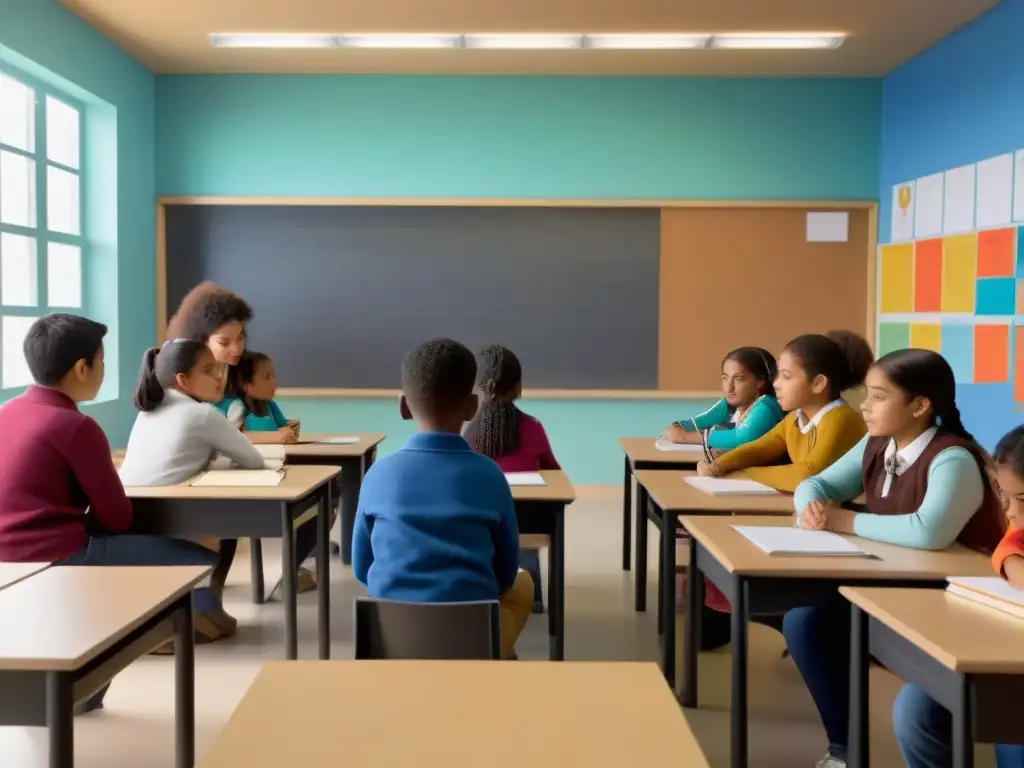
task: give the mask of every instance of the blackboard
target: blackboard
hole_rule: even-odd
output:
[[[243,296],[256,313],[249,330],[249,347],[273,356],[281,386],[329,388],[394,388],[400,385],[400,364],[407,350],[424,339],[450,335],[474,349],[493,343],[505,344],[521,358],[527,388],[592,389],[657,389],[658,373],[660,211],[653,209],[483,207],[167,205],[166,212],[167,313],[172,313],[189,288],[209,278]]]

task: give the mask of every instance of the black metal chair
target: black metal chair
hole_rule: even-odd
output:
[[[354,602],[355,634],[355,659],[487,660],[500,658],[500,615],[497,601],[422,604],[360,597]]]

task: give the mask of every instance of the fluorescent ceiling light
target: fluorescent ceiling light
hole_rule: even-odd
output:
[[[213,46],[229,48],[329,48],[336,47],[336,36],[324,34],[231,33],[217,33],[208,35],[209,40]]]
[[[458,46],[461,39],[459,35],[451,34],[358,34],[354,35],[346,35],[338,37],[338,43],[340,47],[397,49],[438,48],[450,48]]]
[[[704,48],[711,35],[687,34],[592,34],[585,37],[586,47],[598,49],[643,50],[671,50]]]
[[[465,44],[467,48],[510,49],[570,49],[582,47],[583,36],[576,34],[470,34],[465,36]]]
[[[842,45],[847,35],[840,33],[773,33],[771,34],[728,34],[714,35],[711,40],[711,47],[726,49],[835,49]]]

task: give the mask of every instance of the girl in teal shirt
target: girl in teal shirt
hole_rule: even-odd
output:
[[[726,452],[761,437],[772,429],[782,418],[783,414],[774,395],[773,383],[777,375],[776,361],[769,351],[756,347],[741,347],[728,353],[723,360],[721,377],[724,397],[710,409],[692,418],[676,422],[665,431],[665,438],[673,442],[700,444],[706,439],[707,448],[720,452]]]

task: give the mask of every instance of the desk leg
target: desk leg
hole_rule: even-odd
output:
[[[341,477],[341,507],[340,512],[341,544],[341,556],[343,564],[351,566],[352,535],[356,512],[358,505],[362,478],[372,462],[372,456],[363,456],[357,461],[350,461],[343,465]]]
[[[632,532],[631,528],[632,522],[631,516],[632,510],[632,470],[629,457],[625,455],[624,464],[623,503],[623,536],[622,569],[628,572],[631,567],[631,538]]]
[[[195,701],[193,614],[192,597],[188,594],[174,618],[175,630],[174,644],[175,652],[175,764],[176,768],[193,768],[195,761]]]
[[[282,540],[281,544],[282,554],[282,574],[283,600],[285,612],[285,633],[286,657],[289,661],[297,659],[297,574],[295,560],[295,548],[293,518],[291,504],[284,503],[281,508]]]
[[[252,599],[253,604],[262,604],[265,600],[265,590],[263,566],[262,545],[261,539],[256,536],[250,539],[250,556]]]
[[[331,486],[328,482],[322,490],[318,504],[317,529],[317,549],[316,560],[318,591],[318,624],[319,660],[326,660],[330,658],[330,619],[329,606],[330,598],[329,545],[331,518]]]
[[[564,661],[564,624],[565,590],[564,539],[564,517],[565,507],[560,506],[554,516],[554,525],[551,535],[549,551],[549,578],[548,601],[549,623],[549,656],[552,661]]]
[[[849,737],[849,765],[853,768],[870,768],[869,709],[869,617],[855,605],[851,605],[851,647],[850,680]]]
[[[696,708],[698,699],[698,666],[703,610],[705,599],[705,586],[703,574],[697,567],[697,539],[691,536],[689,540],[689,563],[687,577],[687,611],[684,629],[684,673],[679,698],[682,706],[688,708]]]
[[[658,509],[661,519],[661,543],[660,560],[662,564],[659,586],[659,613],[663,619],[662,652],[663,671],[670,688],[675,688],[675,643],[676,639],[675,602],[675,555],[674,514]]]
[[[973,768],[973,755],[974,751],[973,736],[973,710],[970,686],[966,676],[961,676],[959,683],[958,699],[952,713],[953,725],[953,768]]]
[[[746,768],[748,755],[748,710],[747,694],[748,690],[748,646],[749,594],[748,583],[742,577],[735,577],[735,599],[732,605],[731,625],[732,637],[732,668],[731,721],[731,768]]]
[[[657,601],[657,635],[663,636],[665,617],[664,604],[662,598],[662,591],[666,576],[666,564],[664,552],[664,527],[660,529],[662,535],[658,540],[659,544],[658,549],[658,578],[656,587]],[[662,510],[655,508],[656,515],[663,521],[658,525],[663,525],[664,517]]]
[[[62,672],[48,672],[46,676],[46,718],[48,729],[49,753],[48,768],[73,768],[74,762],[73,689],[73,679],[70,673]]]
[[[647,500],[647,492],[639,482],[636,486],[636,507],[634,520],[635,524],[634,603],[635,611],[642,612],[646,610],[648,535]]]

